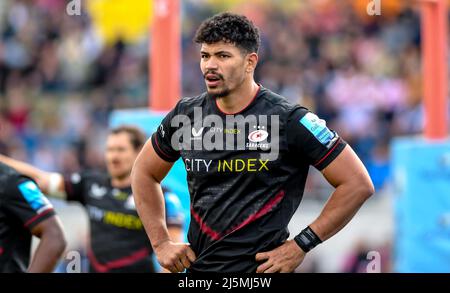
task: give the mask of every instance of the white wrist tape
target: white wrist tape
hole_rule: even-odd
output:
[[[60,184],[61,184],[63,179],[61,174],[56,173],[52,173],[50,174],[48,190],[49,195],[55,196],[58,197],[63,197],[65,196],[65,192],[61,191],[59,188]]]

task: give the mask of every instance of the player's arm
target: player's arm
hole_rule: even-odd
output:
[[[281,246],[271,251],[257,254],[256,259],[265,262],[258,267],[257,272],[273,273],[276,272],[292,272],[302,261],[308,251],[318,244],[330,238],[344,227],[353,217],[362,205],[374,192],[374,188],[370,178],[363,164],[348,144],[346,145],[342,152],[326,167],[322,170],[322,174],[335,189],[318,218],[314,221],[298,235],[292,240],[288,240]]]
[[[133,194],[135,198],[136,207],[152,245],[158,260],[161,266],[173,272],[180,272],[189,267],[191,262],[195,261],[195,253],[184,243],[174,242],[178,240],[172,239],[167,227],[165,209],[164,197],[160,183],[172,167],[173,163],[163,160],[154,150],[151,140],[148,140],[135,161],[132,172],[132,184]]]
[[[57,216],[52,216],[36,225],[31,231],[34,236],[41,238],[27,272],[34,273],[49,273],[53,271],[57,263],[64,251],[66,246],[66,240],[63,231],[61,222]]]
[[[373,184],[367,171],[363,164],[348,144],[340,155],[323,170],[322,173],[329,183],[335,187],[334,191],[324,207],[318,218],[309,225],[310,229],[323,241],[327,240],[343,228],[353,217],[367,199],[375,192]]]
[[[363,164],[349,145],[334,131],[328,128],[325,121],[303,108],[299,108],[292,112],[288,119],[289,130],[288,141],[292,151],[298,151],[309,164],[320,170],[327,180],[335,189],[331,196],[325,205],[319,217],[299,234],[295,238],[296,243],[306,252],[322,241],[326,240],[343,228],[351,219],[362,205],[374,192],[374,187],[367,171]]]
[[[173,164],[162,160],[155,152],[149,140],[144,146],[142,150],[136,159],[132,171],[132,188],[137,210],[153,246],[157,246],[161,243],[170,239],[169,233],[166,225],[164,197],[160,183],[169,171]]]
[[[51,272],[54,268],[57,261],[65,249],[66,243],[61,223],[56,215],[52,205],[37,186],[35,182],[21,175],[13,175],[9,179],[9,184],[5,187],[6,195],[2,206],[8,211],[10,215],[15,217],[23,223],[23,227],[41,239],[37,249],[29,267],[29,272]]]
[[[185,218],[184,213],[181,202],[178,196],[167,189],[163,187],[163,191],[165,202],[165,207],[166,221],[168,229],[169,236],[172,242],[184,242],[184,230]],[[161,267],[160,272],[166,273],[170,273],[170,271],[166,269]]]
[[[66,197],[65,189],[64,184],[64,180],[62,175],[58,173],[48,172],[41,170],[27,163],[16,160],[6,156],[0,154],[0,161],[9,166],[15,169],[20,173],[33,179],[38,185],[42,192],[50,196],[58,198],[65,199]]]
[[[174,242],[179,242],[179,243],[183,242],[184,239],[183,230],[181,226],[173,225],[169,225],[168,223],[168,230],[169,238]],[[171,271],[163,267],[162,268],[160,272],[163,273],[171,273]]]
[[[300,108],[292,112],[288,119],[288,127],[289,131],[288,140],[291,149],[299,153],[311,165],[320,170],[329,183],[336,188],[325,205],[319,217],[292,240],[288,240],[282,245],[274,250],[256,254],[256,261],[265,261],[257,268],[257,272],[291,272],[302,262],[306,253],[320,243],[328,239],[344,227],[353,217],[362,205],[374,192],[374,188],[367,171],[358,157],[351,148],[334,132],[328,129],[325,122],[309,111]]]

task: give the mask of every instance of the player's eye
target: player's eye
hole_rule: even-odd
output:
[[[218,56],[222,59],[226,59],[230,57],[231,56],[224,54],[222,54]]]
[[[201,57],[203,59],[207,59],[208,57],[208,55],[204,54],[202,54]]]

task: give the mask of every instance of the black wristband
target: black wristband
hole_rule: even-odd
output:
[[[305,253],[308,252],[316,246],[322,242],[312,229],[308,226],[299,233],[294,239],[297,244]]]

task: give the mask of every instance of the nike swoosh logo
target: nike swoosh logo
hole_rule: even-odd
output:
[[[197,137],[201,135],[204,129],[204,127],[200,128],[197,132],[194,127],[193,129],[192,127],[192,135],[195,137]]]

